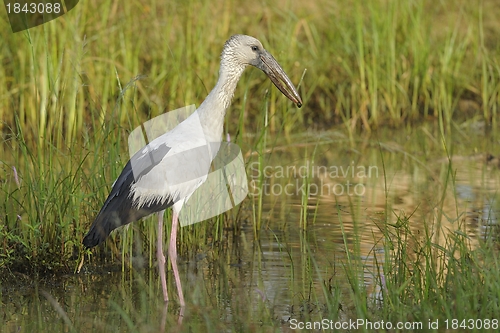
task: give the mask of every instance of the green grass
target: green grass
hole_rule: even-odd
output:
[[[380,1],[369,2],[353,1],[340,5],[322,1],[311,3],[282,2],[254,8],[234,1],[213,5],[191,1],[184,4],[166,4],[154,1],[147,5],[136,2],[119,5],[109,0],[95,4],[83,4],[63,17],[37,28],[11,35],[5,20],[2,31],[4,61],[0,83],[0,116],[4,130],[14,125],[13,109],[23,124],[30,127],[29,138],[41,144],[49,140],[60,148],[78,139],[84,127],[104,126],[112,119],[122,125],[135,125],[167,110],[202,100],[213,85],[217,76],[218,60],[222,45],[229,35],[239,32],[255,35],[276,55],[296,84],[307,70],[300,87],[308,107],[302,112],[291,111],[275,89],[269,91],[270,129],[274,130],[283,122],[288,132],[310,125],[323,126],[343,122],[345,126],[371,128],[386,124],[400,125],[430,116],[443,118],[443,124],[449,127],[460,108],[460,101],[474,101],[473,115],[481,116],[488,122],[496,121],[499,86],[498,50],[493,43],[500,28],[494,14],[494,0],[475,3],[460,1],[452,3]],[[261,74],[247,73],[235,97],[235,104],[242,107],[247,118],[255,118],[259,103],[271,86]],[[141,74],[149,78],[136,81],[137,94],[127,99],[120,94],[133,78]],[[236,125],[239,114],[229,118],[228,123]]]
[[[381,320],[396,322],[423,321],[425,329],[428,322],[439,320],[441,329],[445,328],[445,321],[448,320],[451,329],[451,320],[456,319],[461,323],[463,319],[495,319],[500,306],[498,299],[500,286],[495,276],[499,261],[496,245],[490,241],[482,242],[476,247],[463,226],[451,233],[433,226],[434,222],[426,223],[422,233],[415,233],[409,226],[410,216],[398,216],[396,224],[385,227],[385,258],[378,258],[383,264],[379,273],[380,289],[384,301],[380,304],[368,304],[372,309],[372,321]],[[440,233],[447,235],[438,241],[435,236]]]

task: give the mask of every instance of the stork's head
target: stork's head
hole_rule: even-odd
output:
[[[245,35],[233,35],[225,43],[221,56],[221,63],[229,68],[235,66],[241,68],[251,65],[260,69],[267,74],[276,87],[288,98],[300,108],[303,104],[300,96],[289,78],[280,65],[268,51],[264,49],[260,41],[253,37]]]

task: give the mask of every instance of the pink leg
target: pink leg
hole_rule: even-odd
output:
[[[166,261],[163,252],[163,220],[164,210],[158,212],[158,220],[157,243],[157,257],[159,269],[160,278],[163,292],[164,300],[166,303],[168,301],[168,297],[166,281],[165,265]]]
[[[177,214],[173,210],[172,226],[171,235],[169,245],[169,251],[168,249],[170,259],[172,264],[172,267],[177,288],[179,300],[181,307],[185,307],[185,303],[182,290],[177,263],[177,259],[176,240],[178,224],[178,218]]]

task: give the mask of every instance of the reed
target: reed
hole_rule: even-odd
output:
[[[310,128],[326,128],[343,123],[353,143],[360,127],[369,129],[388,124],[397,125],[433,117],[441,122],[441,133],[450,133],[461,100],[478,101],[479,108],[471,114],[495,124],[500,90],[498,51],[492,43],[499,29],[492,7],[495,1],[472,2],[458,1],[449,9],[446,3],[385,1],[332,3],[328,1],[299,3],[282,1],[263,7],[235,0],[212,4],[189,1],[182,3],[155,1],[148,3],[105,0],[97,3],[83,2],[63,17],[27,31],[11,35],[6,19],[0,21],[3,61],[0,67],[0,167],[3,171],[0,194],[0,242],[2,249],[0,267],[46,268],[47,264],[72,270],[82,236],[104,200],[112,183],[127,160],[127,133],[144,121],[179,106],[201,102],[216,81],[219,55],[224,41],[233,33],[246,33],[259,37],[276,56],[295,83],[299,82],[306,106],[300,110],[294,109],[260,73],[248,71],[244,74],[226,121],[226,128],[244,148],[261,151],[260,160],[264,164],[262,152],[272,145],[271,136],[284,135]],[[112,237],[116,242],[123,262],[133,257],[134,243],[142,239],[151,263],[153,247],[148,240],[155,232],[149,220]],[[220,230],[234,221],[220,217],[215,223],[215,235],[208,227],[192,226],[197,241],[182,235],[182,241],[204,243],[208,237],[220,237]],[[255,230],[261,230],[262,205],[257,203],[254,216]],[[257,140],[245,135],[254,133]]]

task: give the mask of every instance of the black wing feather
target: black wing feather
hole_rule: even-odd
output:
[[[144,175],[151,171],[163,158],[171,148],[165,145],[160,145],[157,149],[146,152],[147,156],[140,152],[136,153],[128,162],[113,186],[111,191],[103,206],[95,219],[83,241],[84,246],[88,248],[93,247],[103,242],[113,230],[121,226],[131,223],[156,212],[163,210],[173,205],[174,200],[168,200],[164,202],[151,202],[138,208],[133,206],[132,199],[130,195],[132,185]]]

